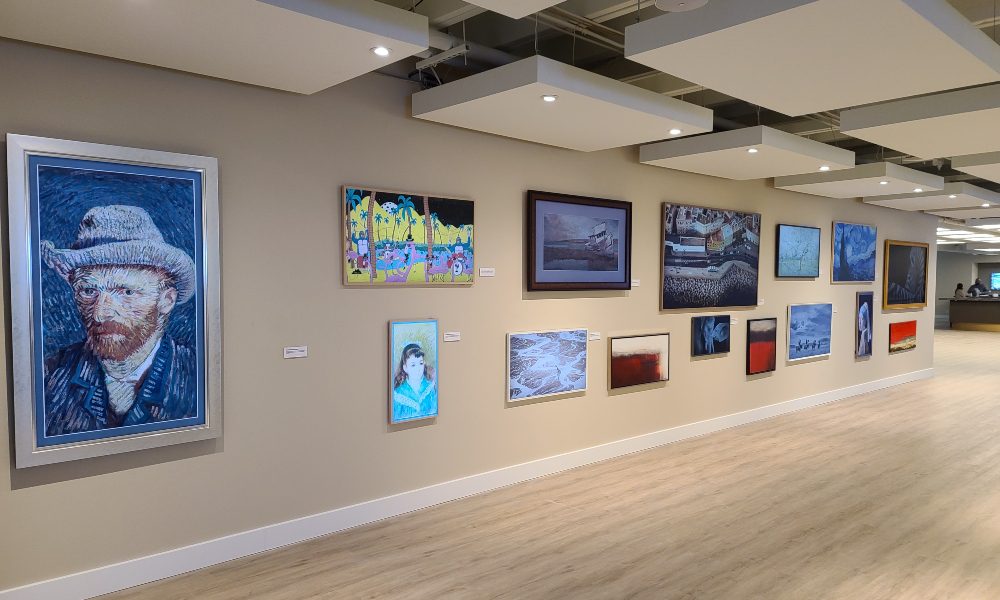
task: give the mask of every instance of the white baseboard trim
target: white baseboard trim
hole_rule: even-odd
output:
[[[0,600],[83,600],[311,539],[443,503],[593,463],[730,428],[881,389],[933,377],[934,369],[931,368],[825,392],[755,409],[641,435],[474,475],[220,538],[164,552],[16,588],[0,591]]]

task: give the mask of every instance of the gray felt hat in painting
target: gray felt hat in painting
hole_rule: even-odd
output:
[[[194,293],[196,282],[196,272],[193,260],[186,252],[165,242],[160,231],[145,210],[139,207],[120,205],[110,205],[92,208],[84,216],[80,224],[76,240],[69,249],[56,249],[51,241],[43,241],[40,247],[42,259],[66,280],[73,270],[82,267],[111,265],[122,266],[156,267],[164,270],[174,278],[178,296],[177,303],[181,304],[191,299]]]

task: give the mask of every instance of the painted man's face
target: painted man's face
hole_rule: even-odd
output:
[[[176,289],[167,285],[167,277],[156,269],[114,266],[96,266],[77,269],[70,278],[74,296],[87,332],[88,345],[98,358],[121,361],[129,357],[144,344],[163,323],[175,304],[177,295]]]

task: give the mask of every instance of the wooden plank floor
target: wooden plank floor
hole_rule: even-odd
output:
[[[937,333],[936,378],[819,407],[560,474],[107,596],[107,600],[282,600],[354,598],[405,599],[712,599],[1000,599],[1000,334],[943,331]]]

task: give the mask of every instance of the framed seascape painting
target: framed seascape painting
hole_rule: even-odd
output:
[[[747,352],[746,375],[754,375],[776,371],[776,342],[777,318],[764,318],[747,320]]]
[[[788,328],[788,361],[794,362],[817,357],[829,356],[831,352],[832,324],[833,305],[828,303],[822,304],[789,305]]]
[[[820,239],[821,235],[821,228],[814,227],[778,224],[776,230],[776,259],[775,276],[781,278],[815,278],[819,276]]]
[[[855,340],[856,358],[862,358],[872,356],[873,324],[874,309],[873,306],[873,292],[858,292],[856,296]]]
[[[727,353],[730,351],[730,315],[718,315],[716,316],[700,316],[692,317],[692,356],[696,357]]]
[[[877,231],[876,226],[841,222],[833,222],[831,282],[840,283],[875,282],[875,270]]]
[[[670,337],[669,333],[615,337],[610,337],[610,367],[609,386],[611,390],[640,385],[669,381],[669,365]]]
[[[889,354],[894,354],[911,350],[916,349],[916,342],[917,322],[914,320],[889,324]]]
[[[474,282],[474,201],[416,194],[411,192],[385,191],[346,185],[343,190],[344,242],[344,284],[350,286],[417,286],[468,285]]]
[[[588,333],[586,329],[572,329],[521,333],[510,333],[507,337],[507,402],[513,402],[584,391],[587,387],[587,351]]]
[[[662,284],[661,309],[743,306],[757,306],[760,231],[760,214],[665,203],[663,215]]]
[[[527,198],[527,287],[529,291],[566,290],[631,289],[631,203],[626,202],[535,191],[529,191]]]
[[[213,438],[221,434],[222,421],[217,159],[213,158],[8,134],[10,266],[16,466],[20,468]]]
[[[894,309],[921,308],[927,306],[927,277],[929,244],[923,243],[886,240],[885,246],[883,288],[883,309]]]
[[[433,418],[438,415],[438,379],[439,365],[438,342],[438,323],[434,319],[389,321],[389,422],[394,424]]]

